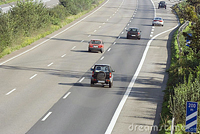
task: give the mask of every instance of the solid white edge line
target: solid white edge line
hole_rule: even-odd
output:
[[[129,84],[129,86],[128,86],[126,91],[116,110],[114,114],[106,131],[105,134],[111,134],[112,131],[120,114],[121,111],[127,99],[134,84],[137,78],[137,77],[139,74],[145,59],[149,48],[151,43],[154,39],[160,35],[172,30],[176,28],[181,24],[179,22],[179,24],[172,28],[163,32],[158,34],[148,41],[147,45],[143,54],[142,58],[134,75],[132,78],[131,82]],[[155,6],[154,7],[155,9]]]
[[[64,99],[66,99],[71,93],[72,92],[68,92],[63,98]]]
[[[53,112],[49,112],[41,121],[45,121],[52,113]]]
[[[8,95],[15,91],[16,89],[16,88],[12,90],[5,95]]]
[[[83,18],[67,28],[57,34],[56,34],[48,39],[44,41],[29,49],[11,58],[1,63],[0,64],[1,65],[2,65],[20,56],[38,47],[46,42],[59,35],[71,28],[78,24],[79,23],[95,13],[99,10],[110,1],[108,0],[93,12],[87,16]]]
[[[112,49],[110,48],[106,51],[110,51]]]
[[[38,75],[36,74],[35,74],[31,77],[29,78],[32,79]]]
[[[84,76],[79,82],[82,82],[85,78]]]

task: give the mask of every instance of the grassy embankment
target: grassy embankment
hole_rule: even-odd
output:
[[[185,45],[186,41],[185,38],[182,33],[180,34],[179,39],[180,45],[182,49],[182,52],[179,52],[179,47],[177,41],[178,28],[177,30],[173,36],[171,44],[171,64],[169,70],[167,70],[169,74],[169,77],[167,87],[164,92],[165,92],[164,100],[162,109],[161,118],[160,129],[162,130],[158,133],[161,134],[170,134],[171,126],[171,121],[172,117],[175,117],[175,134],[186,134],[184,126],[185,126],[186,106],[186,102],[189,101],[200,102],[200,62],[199,57],[200,57],[199,53],[194,53],[194,51],[189,47]],[[192,33],[191,28],[190,30],[191,22],[190,25],[182,32]],[[198,124],[197,128],[199,132],[200,129],[200,119],[199,112],[198,113]],[[180,10],[179,10],[175,8],[176,13],[179,15]],[[181,24],[182,22],[183,24],[183,19],[179,16]],[[200,104],[198,110],[200,112]],[[181,7],[181,5],[178,6]]]
[[[1,31],[0,40],[1,40],[0,45],[0,58],[14,51],[24,47],[50,34],[68,24],[79,18],[92,10],[102,3],[105,0],[84,0],[80,1],[83,3],[78,3],[79,5],[82,4],[81,6],[86,8],[81,9],[76,6],[75,3],[81,0],[73,0],[72,3],[68,3],[70,4],[74,4],[73,8],[70,7],[70,9],[62,5],[58,5],[51,9],[46,8],[42,3],[36,3],[28,1],[24,2],[20,1],[18,1],[16,6],[12,10],[7,13],[1,14],[0,19],[0,33]]]

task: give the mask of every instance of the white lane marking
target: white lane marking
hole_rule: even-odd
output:
[[[109,19],[106,20],[109,21]]]
[[[109,17],[112,18],[112,16]]]
[[[61,56],[62,58],[66,56],[66,54],[65,54]]]
[[[76,47],[75,45],[71,50],[75,49]]]
[[[133,16],[134,18],[134,15]]]
[[[110,48],[106,51],[110,51],[112,49]]]
[[[84,77],[80,80],[78,81],[81,82],[86,78]]]
[[[154,29],[151,30],[154,31]]]
[[[132,17],[131,19],[133,19]]]
[[[99,60],[103,60],[104,59],[104,55],[103,57]]]
[[[125,32],[120,33],[123,34]]]
[[[129,26],[129,24],[126,25]]]
[[[117,13],[116,11],[115,14]]]
[[[120,36],[117,38],[120,39]]]
[[[83,40],[82,40],[81,43],[85,41]]]
[[[150,35],[150,37],[153,37],[153,35]]]
[[[53,112],[49,112],[41,121],[45,121],[52,113]]]
[[[5,94],[8,95],[15,91],[16,89],[16,88],[12,90],[9,92]]]
[[[155,29],[154,25],[152,28]]]
[[[112,44],[115,45],[117,43],[115,42]]]
[[[64,99],[66,99],[71,93],[72,92],[68,92],[63,98]]]
[[[38,75],[36,74],[35,74],[31,77],[29,78],[32,79]]]
[[[114,13],[113,16],[115,15]]]
[[[54,64],[52,63],[54,62],[50,63],[51,64],[47,65],[48,67]]]
[[[101,26],[98,27],[101,28]]]
[[[88,35],[89,38],[91,35]]]
[[[62,31],[57,34],[56,34],[48,39],[47,39],[44,41],[29,49],[11,58],[1,63],[0,64],[1,65],[2,65],[20,56],[26,53],[27,53],[32,50],[40,46],[53,38],[54,38],[59,35],[63,33],[73,27],[87,18],[95,13],[99,10],[111,0],[107,0],[107,1],[93,12],[82,19],[78,21],[72,25]]]
[[[136,14],[135,11],[134,14]]]
[[[150,33],[153,34],[153,32]]]
[[[105,23],[104,21],[103,26]]]
[[[125,31],[127,28],[128,27],[125,27]]]
[[[163,32],[158,34],[148,41],[147,45],[144,52],[141,60],[135,73],[132,78],[131,82],[129,84],[129,86],[128,86],[126,91],[116,110],[107,129],[105,133],[106,134],[111,134],[112,131],[120,114],[121,111],[130,93],[132,88],[133,87],[136,80],[139,74],[144,62],[149,48],[151,43],[154,39],[162,34],[163,34],[172,30],[176,28],[181,24],[179,22],[179,24],[172,28]],[[155,5],[154,8],[155,10]]]
[[[94,30],[95,33],[97,30]]]
[[[131,22],[131,21],[130,20],[130,22]]]

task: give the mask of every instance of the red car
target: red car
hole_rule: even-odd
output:
[[[104,44],[102,40],[98,39],[94,39],[89,42],[88,50],[89,52],[94,51],[98,51],[96,52],[100,51],[102,54],[104,50]]]

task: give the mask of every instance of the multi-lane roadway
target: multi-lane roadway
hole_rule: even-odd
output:
[[[151,0],[106,0],[103,4],[93,11],[85,16],[69,25],[21,50],[15,52],[1,59],[0,64],[0,127],[1,133],[6,134],[20,134],[24,133],[31,134],[75,134],[79,133],[92,134],[100,134],[105,133],[127,88],[132,80],[149,42],[155,35],[167,30],[173,28],[177,23],[176,19],[169,10],[160,10],[160,15],[164,14],[166,18],[165,22],[167,26],[161,27],[152,27],[151,23],[153,18],[156,14],[154,5]],[[115,71],[114,76],[114,83],[112,88],[104,87],[97,85],[94,87],[90,87],[90,77],[91,73],[90,68],[96,63],[103,63],[110,64]],[[105,48],[105,53],[98,53],[88,52],[88,42],[92,39],[103,39]],[[141,40],[136,40],[126,39],[126,30],[130,27],[138,27],[142,32]],[[166,12],[170,14],[168,17],[174,17],[175,20],[168,18]],[[141,99],[145,96],[138,95]]]

